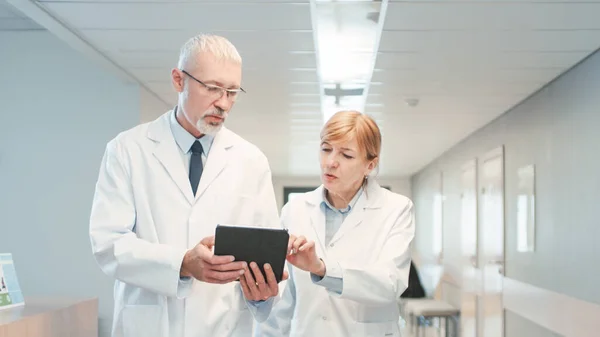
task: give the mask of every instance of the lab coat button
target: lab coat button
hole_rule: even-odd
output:
[[[322,318],[325,322],[327,319],[327,317],[326,316],[322,316]]]
[[[331,242],[330,247],[334,247],[334,243],[332,243]]]

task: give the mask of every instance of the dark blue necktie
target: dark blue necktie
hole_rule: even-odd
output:
[[[192,146],[191,149],[192,154],[191,155],[189,174],[189,178],[192,189],[194,196],[195,196],[203,170],[202,158],[203,148],[200,142],[197,139]]]

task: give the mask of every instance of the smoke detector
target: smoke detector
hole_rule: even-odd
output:
[[[416,107],[419,103],[419,99],[415,98],[407,98],[409,99],[405,99],[405,103],[410,107]]]

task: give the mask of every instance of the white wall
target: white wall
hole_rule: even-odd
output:
[[[284,200],[284,187],[317,187],[321,185],[320,177],[298,177],[274,176],[273,181],[277,202],[280,211],[283,206]],[[409,178],[379,178],[377,180],[380,185],[385,186],[389,186],[393,192],[404,195],[410,198],[412,194],[411,189],[411,182]]]
[[[169,110],[174,108],[170,106],[164,102],[153,95],[142,87],[139,91],[140,93],[140,123],[145,123],[153,120],[157,118]],[[168,80],[169,73],[165,74],[165,79]]]
[[[444,214],[444,248],[445,272],[451,274],[454,279],[460,279],[460,268],[447,262],[460,255],[460,168],[466,161],[479,156],[500,145],[505,146],[505,214],[506,224],[505,237],[505,277],[536,288],[560,294],[558,302],[565,303],[566,298],[576,304],[568,310],[582,313],[589,312],[592,307],[600,313],[600,273],[597,267],[600,256],[598,210],[600,199],[600,53],[596,53],[552,83],[489,125],[481,129],[416,175],[413,180],[413,190],[417,205],[417,231],[416,250],[428,260],[434,255],[431,250],[432,224],[431,217],[432,186],[430,177],[443,172]],[[517,234],[516,207],[518,178],[517,169],[528,164],[536,164],[536,252],[517,253]],[[539,337],[557,334],[549,328],[554,325],[553,318],[564,319],[553,315],[546,315],[533,322],[512,312],[506,315],[506,337],[526,336]],[[549,309],[546,303],[552,303],[555,299],[536,297],[532,294],[515,294],[520,297],[533,295],[528,307],[530,318]],[[598,332],[589,330],[564,336],[597,336]],[[460,294],[449,294],[453,301],[460,298]],[[562,326],[578,325],[570,321]]]
[[[0,251],[13,253],[20,283],[25,296],[50,295],[100,298],[100,336],[109,336],[112,312],[112,281],[102,274],[92,257],[88,234],[88,223],[93,193],[101,158],[106,142],[120,131],[137,123],[140,117],[139,90],[137,85],[123,83],[115,77],[78,54],[46,31],[0,32],[0,233]]]

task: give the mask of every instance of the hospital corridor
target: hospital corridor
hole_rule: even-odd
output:
[[[600,337],[600,0],[0,0],[0,337]]]

